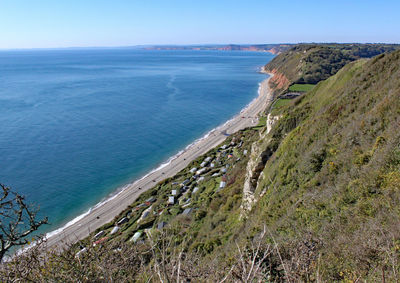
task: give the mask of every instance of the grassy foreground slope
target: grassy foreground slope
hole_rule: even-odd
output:
[[[271,131],[267,133],[264,123],[231,136],[224,144],[194,161],[177,175],[160,183],[153,189],[145,193],[113,222],[101,228],[88,238],[60,254],[48,254],[40,258],[34,251],[0,269],[2,281],[19,279],[38,282],[91,282],[132,281],[147,282],[191,280],[195,282],[224,282],[341,281],[380,281],[383,277],[389,282],[400,281],[400,51],[352,62],[305,94],[282,105]],[[255,172],[250,179],[254,187],[250,210],[244,210],[245,195],[243,189],[250,173]],[[174,204],[167,203],[176,188]],[[101,238],[93,238],[99,231],[105,231]],[[209,165],[200,165],[209,157]],[[201,173],[193,173],[202,168],[208,168]],[[87,250],[77,257],[77,251]],[[159,224],[164,222],[166,226],[160,228]],[[121,227],[113,234],[115,226]]]
[[[400,51],[389,54],[383,54],[369,60],[361,60],[348,64],[334,76],[319,84],[308,94],[297,99],[285,109],[283,116],[274,127],[266,146],[277,150],[266,163],[256,193],[266,192],[255,207],[252,215],[267,225],[274,235],[276,241],[282,245],[283,257],[291,264],[298,264],[294,267],[296,278],[309,279],[318,277],[330,281],[363,278],[373,281],[380,280],[384,274],[392,280],[399,280],[400,264],[400,80]]]

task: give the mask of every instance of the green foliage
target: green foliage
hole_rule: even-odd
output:
[[[357,58],[346,52],[346,53],[341,50],[330,48],[320,48],[311,53],[306,57],[304,59],[303,74],[297,79],[296,83],[309,84],[315,84],[322,80],[326,79],[332,75],[336,74],[343,66],[352,61],[353,61]]]
[[[259,122],[255,128],[257,129],[261,129],[259,128],[265,127],[267,118],[268,117],[262,116],[259,118]]]
[[[312,90],[315,86],[314,84],[294,84],[289,87],[289,91],[298,92],[307,92]]]
[[[325,281],[350,280],[362,278],[368,281],[375,281],[382,276],[381,270],[385,268],[385,275],[388,281],[398,280],[398,273],[400,266],[400,250],[396,245],[400,240],[399,232],[400,214],[400,173],[400,133],[397,128],[400,123],[400,83],[400,50],[388,55],[382,55],[370,60],[361,60],[348,64],[335,75],[320,83],[297,103],[283,108],[282,116],[271,132],[271,136],[279,139],[278,148],[265,165],[258,191],[267,190],[255,208],[251,217],[262,219],[268,224],[277,242],[281,244],[284,250],[290,249],[288,242],[300,244],[307,235],[318,238],[322,245],[318,247],[319,262],[307,272],[316,274],[317,268]],[[300,256],[292,253],[282,257],[290,261],[301,262]]]
[[[279,99],[272,105],[271,109],[272,108],[270,112],[273,116],[276,116],[280,114],[284,107],[291,104],[292,102],[292,100],[290,99]]]
[[[317,151],[316,151],[311,154],[310,163],[311,170],[315,173],[321,171],[321,170],[323,166],[323,162],[325,161],[326,155],[326,151],[323,149],[317,149]]]
[[[326,79],[335,74],[344,66],[350,62],[363,58],[370,58],[380,54],[393,51],[399,49],[400,45],[390,44],[298,44],[277,56],[264,67],[268,71],[277,71],[282,74],[288,79],[290,84],[295,84],[291,91],[302,91],[300,85],[315,84]],[[287,90],[285,89],[276,90],[274,91],[281,94]],[[304,87],[306,92],[310,90],[308,87]]]

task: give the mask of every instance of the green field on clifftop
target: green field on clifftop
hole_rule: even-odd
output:
[[[316,86],[313,84],[294,84],[289,87],[289,91],[298,92],[306,92],[311,90]]]

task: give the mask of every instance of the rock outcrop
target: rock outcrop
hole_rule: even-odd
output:
[[[270,72],[274,75],[271,79],[269,83],[271,88],[274,89],[274,93],[287,89],[289,87],[290,83],[289,79],[282,73],[280,72],[276,69],[272,69]]]
[[[243,190],[243,198],[241,206],[241,213],[242,217],[246,215],[251,209],[256,200],[255,193],[261,178],[262,178],[262,173],[268,160],[272,156],[273,150],[268,146],[268,141],[265,143],[261,143],[261,145],[258,141],[253,143],[251,150],[250,158],[246,168],[246,175]],[[260,134],[260,141],[265,140],[268,134],[271,130],[273,125],[279,118],[278,116],[273,116],[270,114],[268,114],[266,124],[266,131]]]

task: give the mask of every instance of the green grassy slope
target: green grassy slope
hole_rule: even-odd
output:
[[[309,91],[313,89],[315,85],[311,84],[294,84],[289,87],[289,91],[298,92],[305,92]]]
[[[308,253],[309,262],[296,272],[301,277],[318,271],[324,280],[355,280],[360,277],[375,281],[382,277],[382,269],[387,269],[386,276],[397,277],[400,270],[400,142],[400,51],[387,55],[381,55],[368,61],[362,60],[350,64],[287,107],[282,117],[272,131],[271,136],[279,142],[279,147],[265,165],[263,182],[258,186],[258,193],[267,190],[256,207],[254,213],[258,220],[267,224],[284,250],[284,256],[290,262],[294,258],[301,261],[301,255],[296,255],[297,249],[307,246],[303,252]]]

